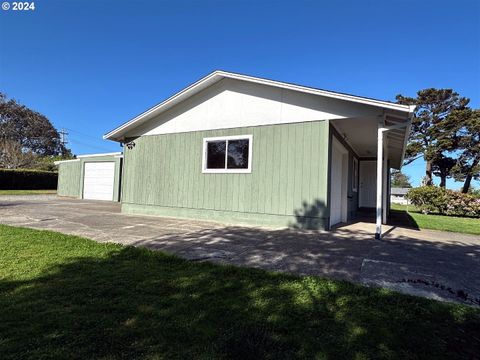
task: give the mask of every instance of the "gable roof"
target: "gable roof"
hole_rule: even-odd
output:
[[[225,78],[233,79],[295,91],[303,93],[310,94],[352,102],[387,109],[408,113],[412,113],[415,107],[413,106],[397,104],[392,102],[363,97],[342,93],[330,91],[283,82],[219,70],[217,70],[185,88],[164,101],[147,110],[104,135],[102,138],[117,141],[121,140],[125,133],[130,130],[167,110],[186,99]]]

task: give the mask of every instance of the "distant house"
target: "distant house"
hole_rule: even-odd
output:
[[[337,224],[351,220],[359,208],[377,208],[377,237],[380,233],[381,223],[386,221],[389,168],[399,169],[402,164],[412,116],[415,107],[222,71],[215,71],[166,100],[106,134],[103,138],[125,144],[121,166],[110,165],[109,185],[104,197],[115,198],[115,184],[121,184],[119,199],[124,213],[145,214],[178,217],[212,219],[234,223],[246,223],[275,226],[293,226],[305,228],[328,229]],[[90,168],[93,180],[96,172],[108,173],[99,166]],[[74,195],[82,197],[81,186],[74,187]],[[121,181],[114,182],[116,170],[121,174]],[[60,176],[68,177],[69,173],[60,170]],[[90,162],[84,160],[83,168]],[[80,177],[79,184],[86,183]]]
[[[401,204],[405,205],[408,204],[408,200],[407,200],[406,196],[410,188],[400,188],[392,187],[391,189],[390,196],[391,194],[390,199],[391,203]]]

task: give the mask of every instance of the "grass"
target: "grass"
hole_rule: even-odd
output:
[[[440,215],[430,214],[423,214],[418,209],[411,205],[408,206],[399,204],[391,204],[391,210],[408,212],[408,214],[413,226],[423,229],[429,229],[453,232],[471,234],[480,235],[480,219],[476,218],[460,217]]]
[[[70,358],[103,359],[135,358],[168,359],[286,359],[302,358],[330,359],[407,358],[454,359],[477,358],[479,348],[480,310],[462,305],[444,303],[317,277],[301,277],[258,270],[187,261],[176,257],[144,249],[97,243],[87,239],[52,232],[0,226],[0,352],[2,359]]]
[[[0,190],[0,195],[27,195],[46,194],[56,194],[56,190]]]

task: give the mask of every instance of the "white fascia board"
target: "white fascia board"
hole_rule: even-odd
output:
[[[77,158],[83,158],[96,157],[109,156],[113,156],[118,157],[116,156],[122,155],[122,152],[112,152],[110,153],[104,153],[90,154],[78,155]]]
[[[408,121],[408,123],[405,129],[405,135],[404,140],[402,153],[399,166],[399,169],[400,171],[403,165],[405,154],[411,129],[411,126],[412,120],[416,106],[413,106],[413,108],[410,114]]]
[[[81,161],[78,159],[72,159],[70,160],[66,160],[54,161],[54,165],[58,165],[62,163],[72,162]]]
[[[113,130],[103,136],[103,139],[108,139],[115,140],[115,135],[137,123],[157,115],[168,108],[200,91],[221,79],[217,71],[216,71],[203,78],[185,88],[167,99],[135,117]]]
[[[189,86],[157,105],[151,108],[113,130],[103,136],[103,139],[118,140],[118,135],[132,127],[136,124],[139,124],[157,115],[181,101],[191,96],[218,81],[224,78],[234,79],[269,86],[326,97],[368,105],[385,109],[397,110],[409,114],[413,112],[412,106],[399,104],[373,99],[318,89],[266,79],[240,74],[217,70]]]

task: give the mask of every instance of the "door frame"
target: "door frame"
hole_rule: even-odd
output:
[[[349,168],[349,153],[346,147],[334,136],[332,136],[332,147],[330,163],[331,164],[330,175],[330,204],[329,213],[330,211],[329,224],[330,228],[336,224],[348,221],[348,190]],[[334,151],[339,151],[342,157],[341,170],[341,196],[341,201],[340,206],[341,210],[341,221],[334,224],[332,222],[332,199],[331,195],[332,191],[332,186],[334,186],[332,179],[334,162],[332,161],[333,157]]]

